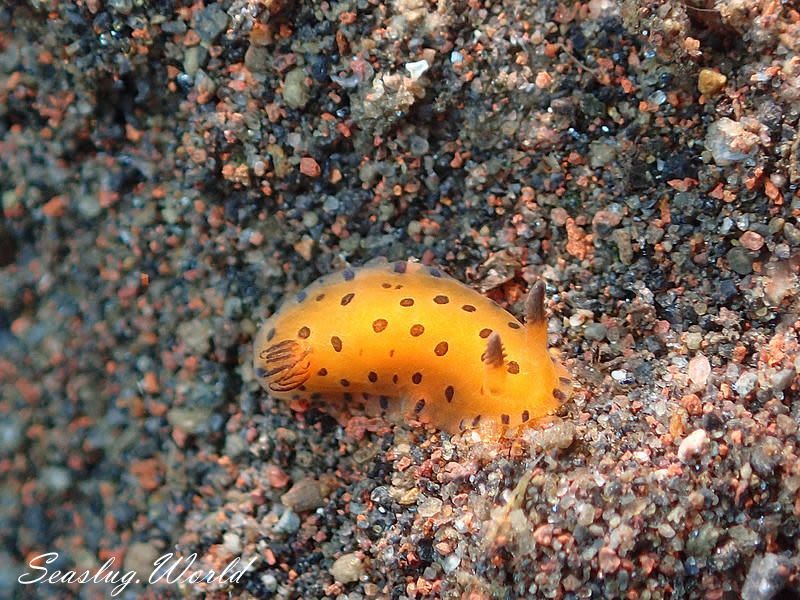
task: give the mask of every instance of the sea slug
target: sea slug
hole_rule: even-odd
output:
[[[445,274],[441,269],[409,261],[383,262],[324,276],[293,297],[263,324],[254,342],[254,369],[259,382],[273,397],[292,400],[308,399],[338,411],[345,407],[362,408],[371,414],[380,413],[392,418],[409,417],[452,433],[474,428],[503,430],[527,425],[556,410],[571,391],[571,379],[565,368],[548,354],[543,281],[532,286],[525,302],[525,324],[489,299]]]

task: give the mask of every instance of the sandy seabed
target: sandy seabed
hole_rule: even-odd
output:
[[[227,0],[221,3],[123,0],[37,0],[0,6],[0,594],[4,597],[105,597],[416,598],[800,598],[800,369],[798,305],[800,253],[800,14],[795,4],[766,1],[484,2]],[[526,289],[538,278],[547,282],[550,340],[577,381],[573,396],[547,425],[499,442],[355,416],[342,425],[314,406],[273,401],[258,385],[250,361],[253,335],[283,299],[322,275],[378,256],[434,264],[521,316]],[[156,562],[169,554],[189,571],[149,583]],[[46,565],[54,582],[17,583],[22,573]],[[247,569],[191,583],[189,573],[220,571],[233,564]]]

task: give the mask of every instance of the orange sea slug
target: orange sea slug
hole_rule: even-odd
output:
[[[264,323],[256,337],[254,347],[254,368],[261,385],[276,398],[314,400],[337,408],[362,405],[370,413],[381,413],[394,418],[406,415],[452,433],[471,428],[504,430],[530,423],[555,411],[572,390],[570,374],[548,354],[543,281],[533,285],[525,301],[525,325],[492,301],[435,268],[407,261],[355,267],[319,279],[286,303]]]

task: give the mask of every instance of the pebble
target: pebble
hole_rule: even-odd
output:
[[[341,204],[338,198],[334,196],[328,196],[323,203],[323,209],[328,213],[336,213],[340,208]]]
[[[173,408],[168,411],[167,416],[167,420],[172,426],[180,429],[184,432],[191,434],[205,433],[208,429],[208,425],[211,414],[211,410],[195,407],[190,408]]]
[[[420,516],[427,518],[434,516],[440,512],[443,504],[441,499],[434,497],[419,496],[418,501],[417,511]]]
[[[370,497],[371,501],[382,507],[387,507],[391,505],[392,499],[389,489],[385,486],[378,486],[371,491]]]
[[[758,251],[764,246],[764,238],[758,233],[751,231],[746,231],[740,236],[739,241],[742,246],[752,251]]]
[[[692,532],[688,537],[686,548],[689,553],[693,556],[701,557],[708,556],[714,549],[722,533],[717,527],[710,523],[705,523],[699,529]]]
[[[563,450],[569,448],[575,440],[575,425],[570,421],[564,420],[562,421],[557,421],[553,426],[534,431],[532,439],[537,446],[545,452],[556,449]]]
[[[768,553],[753,559],[741,591],[742,600],[773,600],[785,588],[788,578],[792,571],[790,560],[783,556],[772,553]]]
[[[240,536],[237,534],[232,532],[228,532],[223,534],[223,545],[225,549],[233,555],[237,555],[241,553],[242,548]]]
[[[430,67],[429,63],[424,59],[419,61],[411,62],[405,64],[405,68],[409,73],[412,81],[417,81]]]
[[[296,109],[303,108],[308,102],[310,98],[310,89],[307,80],[305,70],[301,68],[295,68],[288,72],[284,79],[284,85],[283,96],[284,100],[289,107]]]
[[[342,583],[351,583],[359,580],[364,574],[365,570],[362,560],[354,553],[349,553],[341,556],[334,562],[329,571],[336,581]]]
[[[628,265],[632,264],[634,256],[631,235],[627,229],[620,228],[613,230],[612,237],[617,246],[620,260],[624,265]]]
[[[616,382],[625,384],[630,383],[630,375],[627,370],[621,369],[616,369],[611,372],[611,376]]]
[[[234,296],[226,299],[223,308],[223,313],[226,318],[236,320],[242,316],[242,303],[241,298]]]
[[[264,587],[264,591],[269,594],[275,593],[278,589],[278,581],[276,577],[272,573],[267,573],[261,577],[261,583]]]
[[[461,562],[462,558],[459,554],[453,553],[441,559],[441,563],[444,573],[453,573],[459,566]]]
[[[688,332],[685,337],[687,348],[690,350],[698,350],[702,344],[703,336],[702,332]]]
[[[615,572],[620,566],[621,560],[614,550],[607,546],[603,546],[598,553],[598,559],[599,567],[602,572],[607,574]]]
[[[783,227],[783,235],[787,242],[792,246],[796,247],[800,246],[800,228],[795,227],[792,223],[786,222]]]
[[[237,435],[228,435],[225,441],[224,454],[231,457],[233,460],[240,458],[246,451],[247,453],[249,447],[244,439]]]
[[[303,157],[300,161],[300,172],[309,177],[316,178],[321,175],[321,168],[317,161],[311,157]]]
[[[582,526],[587,527],[593,523],[595,519],[595,507],[588,503],[580,503],[577,508],[577,523]]]
[[[578,309],[570,316],[568,321],[570,326],[574,328],[578,327],[582,325],[587,321],[593,318],[593,314],[591,311],[584,309]]]
[[[754,447],[751,455],[750,462],[753,469],[762,479],[772,478],[776,475],[775,471],[782,459],[783,444],[778,441],[774,436],[766,436]]]
[[[109,0],[109,6],[118,12],[124,15],[128,15],[132,12],[133,6],[133,0]]]
[[[534,82],[537,88],[544,90],[548,89],[552,86],[553,80],[552,76],[546,71],[539,71],[536,76]]]
[[[83,216],[90,219],[97,217],[101,212],[103,210],[95,194],[83,194],[77,198],[77,207]]]
[[[285,472],[285,471],[278,466],[273,464],[268,464],[265,469],[265,473],[270,486],[274,488],[283,488],[289,483],[289,476]]]
[[[618,212],[609,210],[600,210],[593,216],[592,225],[595,231],[601,235],[605,236],[609,235],[612,229],[619,225],[622,219],[622,214]]]
[[[688,376],[691,381],[695,383],[698,388],[704,387],[707,383],[711,370],[710,362],[706,356],[701,353],[697,353],[688,363]]]
[[[394,496],[399,504],[405,506],[415,505],[418,497],[420,493],[418,488],[414,487],[409,489],[396,488],[392,489]]]
[[[203,45],[207,46],[211,45],[220,34],[227,28],[228,22],[228,15],[222,10],[218,4],[211,4],[195,14],[194,28],[199,36]]]
[[[702,68],[699,73],[697,86],[699,91],[706,96],[712,96],[720,92],[727,82],[727,77],[715,70],[707,68]]]
[[[187,48],[184,52],[183,61],[182,60],[183,71],[189,76],[194,77],[197,73],[200,67],[205,61],[207,54],[207,50],[199,45]]]
[[[697,429],[683,439],[678,449],[677,455],[679,460],[685,463],[703,452],[708,442],[708,437],[705,429]]]
[[[10,455],[17,450],[22,440],[22,432],[20,428],[19,421],[13,417],[6,417],[6,420],[0,424],[0,451]]]
[[[575,592],[581,588],[582,583],[574,574],[569,574],[563,579],[562,586],[566,592]]]
[[[659,106],[664,103],[667,99],[666,94],[661,90],[657,90],[651,94],[647,99],[648,103],[653,104],[651,105]]]
[[[584,331],[584,335],[587,339],[597,341],[603,340],[606,336],[607,331],[607,327],[600,323],[590,323],[585,327]]]
[[[746,371],[740,375],[734,385],[734,389],[740,397],[744,398],[754,390],[758,382],[758,376],[756,372]]]
[[[315,509],[324,505],[324,496],[320,482],[312,477],[306,477],[293,485],[286,493],[281,496],[281,502],[286,506],[294,511],[299,513]]]
[[[735,272],[741,275],[746,275],[751,273],[752,269],[753,259],[745,248],[739,246],[735,246],[729,250],[726,256],[731,269]]]
[[[756,135],[746,130],[741,123],[726,117],[722,118],[708,126],[705,144],[707,148],[711,153],[717,165],[726,166],[745,160],[755,150],[759,140]]]
[[[784,437],[794,436],[798,429],[798,424],[790,415],[780,414],[776,418],[776,423],[780,432],[782,433]]]
[[[762,539],[759,533],[748,527],[741,525],[736,525],[728,529],[728,534],[732,541],[736,543],[742,551],[750,551],[756,548],[762,543]]]
[[[203,355],[210,351],[211,343],[211,331],[209,321],[200,318],[185,321],[179,324],[177,328],[177,334],[181,341],[185,344],[190,352],[195,355]]]
[[[301,519],[292,509],[285,509],[273,528],[274,533],[286,535],[290,535],[298,531],[301,525]]]
[[[419,157],[425,156],[428,152],[430,147],[429,142],[425,138],[416,135],[412,135],[409,139],[409,150],[412,155]]]
[[[608,140],[604,139],[591,142],[589,148],[589,157],[591,168],[599,168],[610,164],[617,158],[617,148],[616,144]]]
[[[783,391],[790,387],[795,377],[796,373],[795,368],[788,368],[777,372],[771,377],[771,387],[776,390]]]
[[[267,48],[251,43],[244,56],[245,65],[252,71],[258,73],[266,71],[269,63],[269,52]]]
[[[664,538],[668,539],[672,539],[676,535],[676,531],[672,526],[667,523],[661,523],[657,528],[658,533]]]
[[[44,486],[50,491],[55,494],[59,494],[68,490],[72,483],[72,477],[68,469],[56,466],[50,466],[42,469],[39,475]]]

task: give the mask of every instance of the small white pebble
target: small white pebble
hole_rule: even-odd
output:
[[[418,513],[421,517],[427,518],[435,516],[441,509],[443,503],[441,499],[433,497],[420,496],[417,509]]]
[[[623,382],[627,379],[628,375],[627,371],[621,369],[617,370],[611,371],[611,375],[614,380],[618,382]]]
[[[594,315],[593,312],[585,309],[578,309],[570,316],[569,321],[570,327],[578,327],[582,325],[587,321],[593,319]]]
[[[595,508],[592,504],[581,502],[583,503],[578,504],[576,511],[578,524],[582,526],[587,527],[593,523],[595,518]]]
[[[755,152],[760,140],[758,135],[750,131],[760,124],[754,119],[743,118],[741,122],[724,117],[708,126],[705,146],[711,152],[715,162],[720,166],[726,166],[745,160],[751,153]]]
[[[663,91],[659,90],[652,94],[648,98],[648,102],[649,102],[657,106],[661,105],[665,102],[667,98],[666,94]]]
[[[442,559],[441,562],[442,567],[445,573],[451,573],[457,569],[461,561],[461,556],[457,554],[450,554]]]
[[[455,65],[460,63],[463,62],[464,58],[462,54],[459,51],[453,50],[450,55],[450,59],[451,63]]]
[[[660,535],[665,538],[670,539],[674,537],[676,532],[670,525],[666,523],[662,523],[657,529]]]
[[[704,387],[707,383],[711,370],[709,359],[700,352],[689,361],[688,368],[688,373],[689,379],[693,382],[700,388]]]
[[[224,548],[232,554],[236,555],[240,554],[241,550],[241,542],[239,536],[235,533],[229,532],[224,534],[223,535],[223,542]]]
[[[362,562],[353,552],[340,557],[334,562],[329,571],[336,581],[342,583],[350,583],[358,580],[364,573],[364,566]]]
[[[262,576],[261,581],[263,585],[266,592],[271,593],[277,591],[278,586],[278,582],[276,577],[270,573]]]
[[[427,60],[423,60],[407,63],[405,65],[406,70],[409,72],[412,81],[415,81],[430,68]]]
[[[702,453],[703,452],[708,441],[708,437],[706,431],[703,429],[697,429],[686,437],[679,446],[677,455],[680,461],[686,463],[690,459]]]
[[[758,382],[758,374],[751,372],[746,372],[741,374],[734,385],[734,389],[740,397],[744,397],[754,390]]]

